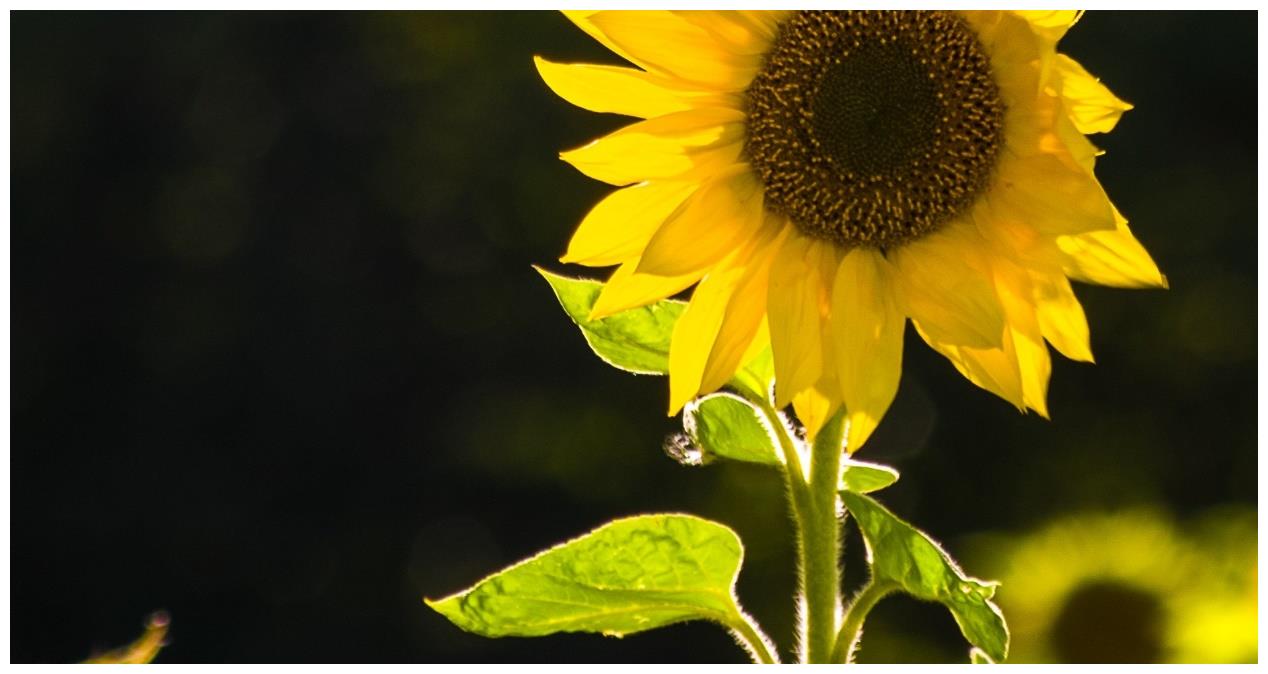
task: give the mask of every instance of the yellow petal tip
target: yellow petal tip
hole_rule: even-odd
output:
[[[785,409],[791,402],[792,395],[786,391],[786,387],[781,387],[778,378],[776,378],[774,388],[774,404],[777,409]]]
[[[850,414],[847,418],[846,441],[846,450],[851,456],[863,446],[873,433],[878,424],[875,420],[861,414]]]
[[[604,319],[627,309],[628,308],[618,305],[612,306],[610,302],[604,302],[602,294],[598,299],[587,316],[587,321],[596,321]]]

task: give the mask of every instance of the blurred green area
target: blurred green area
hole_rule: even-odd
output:
[[[582,215],[606,190],[554,158],[624,121],[575,109],[552,96],[535,76],[531,56],[615,63],[615,58],[554,13],[15,13],[11,16],[12,364],[12,660],[68,662],[133,638],[138,618],[163,607],[175,620],[162,661],[743,661],[729,637],[715,626],[690,624],[620,640],[589,636],[486,640],[461,633],[421,604],[615,516],[654,511],[688,511],[732,525],[747,544],[739,596],[785,650],[793,630],[791,526],[777,476],[759,467],[718,464],[689,470],[664,457],[662,443],[679,425],[663,416],[667,382],[613,371],[593,357],[530,264],[595,275],[553,263]],[[1235,527],[1256,500],[1256,31],[1251,13],[1087,13],[1062,46],[1136,107],[1100,145],[1099,177],[1172,283],[1168,292],[1076,287],[1091,322],[1095,367],[1055,358],[1048,423],[974,388],[910,333],[899,398],[860,458],[894,464],[904,476],[881,500],[968,560],[969,573],[1005,577],[1000,603],[1053,629],[1016,635],[1018,658],[1082,658],[1059,647],[1062,624],[1134,628],[1141,659],[1254,660],[1243,632],[1253,610],[1254,527]],[[1125,512],[1147,512],[1190,571],[1169,575],[1165,602],[1148,574],[1080,591],[1086,561],[1121,543],[1124,555],[1146,556],[1143,546],[1100,535],[1101,549],[1068,544],[1038,572],[1011,567],[1033,547]],[[879,606],[864,636],[863,660],[966,662],[967,648],[942,608],[894,597]],[[1210,629],[1155,638],[1178,609]],[[856,533],[847,538],[847,579],[862,582],[862,547]],[[1039,608],[1018,578],[1070,591]],[[1135,601],[1141,621],[1119,620],[1114,612]],[[1212,603],[1174,604],[1211,588]]]

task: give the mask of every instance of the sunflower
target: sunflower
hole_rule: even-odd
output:
[[[1087,322],[1069,279],[1120,287],[1165,287],[1166,281],[1092,173],[1098,151],[1084,135],[1109,131],[1130,107],[1074,61],[1056,51],[1056,43],[1079,16],[1076,12],[810,11],[567,11],[575,25],[636,67],[535,61],[542,78],[559,96],[584,109],[642,119],[560,157],[587,176],[618,187],[586,214],[561,261],[599,267],[619,265],[604,286],[591,317],[600,318],[696,288],[673,332],[669,360],[671,415],[694,397],[721,388],[744,361],[770,347],[775,365],[775,405],[791,404],[811,435],[843,405],[849,422],[848,450],[861,447],[891,404],[900,380],[905,321],[974,384],[1047,417],[1046,392],[1051,366],[1047,343],[1071,360],[1092,361]]]
[[[1179,663],[1222,663],[1255,662],[1257,655],[1256,521],[1253,509],[1226,505],[1183,527],[1162,513],[1145,507],[1110,513],[1087,513],[1065,516],[1019,538],[988,536],[978,541],[983,567],[991,567],[1002,583],[998,598],[1009,620],[1011,639],[1009,661],[1016,663],[1088,662]]]

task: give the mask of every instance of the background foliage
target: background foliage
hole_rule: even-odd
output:
[[[693,623],[620,640],[584,635],[489,641],[460,632],[422,603],[617,516],[653,511],[688,511],[730,524],[747,544],[739,597],[786,648],[792,627],[790,526],[776,473],[731,463],[684,470],[660,451],[679,421],[664,418],[666,381],[623,374],[595,359],[531,264],[552,265],[578,220],[605,190],[553,157],[621,123],[618,118],[581,112],[552,96],[536,77],[530,56],[610,62],[612,57],[554,13],[16,13],[12,14],[12,607],[13,661],[71,661],[131,640],[154,608],[172,613],[171,644],[159,661],[744,660],[725,632]],[[1218,504],[1250,507],[1256,497],[1256,32],[1251,13],[1090,13],[1062,46],[1136,107],[1101,144],[1100,178],[1171,281],[1171,291],[1136,292],[1081,286],[1098,366],[1055,360],[1048,423],[971,387],[909,332],[904,378],[894,407],[860,457],[890,463],[904,475],[884,496],[887,506],[943,541],[957,555],[988,531],[1011,541],[1065,513],[1147,507],[1188,523]],[[954,620],[939,607],[893,597],[872,614],[862,660],[965,660]],[[1121,625],[1114,603],[1092,603],[1079,624]],[[862,543],[853,530],[847,539],[847,577],[860,581]],[[1008,585],[996,594],[1008,611]]]

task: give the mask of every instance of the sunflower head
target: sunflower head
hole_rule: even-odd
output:
[[[583,173],[618,187],[586,215],[561,260],[593,266],[617,266],[593,308],[596,318],[650,303],[695,286],[689,306],[675,326],[670,351],[670,412],[726,383],[745,359],[770,348],[775,364],[775,405],[792,405],[811,434],[844,405],[851,452],[863,444],[888,408],[898,388],[906,323],[971,382],[1024,409],[1047,415],[1046,390],[1051,368],[1048,344],[1071,359],[1091,361],[1088,326],[1070,279],[1123,287],[1166,286],[1164,278],[1103,191],[1093,172],[1098,152],[1085,135],[1109,131],[1129,107],[1055,46],[1079,15],[1073,12],[839,11],[611,11],[566,13],[575,23],[633,67],[536,62],[543,79],[562,97],[583,108],[642,119],[561,156]]]
[[[986,56],[971,28],[953,12],[842,11],[797,13],[782,25],[761,69],[746,90],[746,156],[761,179],[769,208],[785,215],[804,235],[832,241],[840,246],[882,248],[918,238],[967,209],[989,182],[1002,140],[1003,105]]]
[[[1257,655],[1255,513],[1242,507],[1225,506],[1207,513],[1192,526],[1180,526],[1166,514],[1145,507],[1109,513],[1083,513],[1062,517],[1020,537],[985,537],[978,542],[982,564],[1001,579],[1000,604],[1008,616],[1011,636],[1010,662],[1026,663],[1230,663],[1255,661]]]

